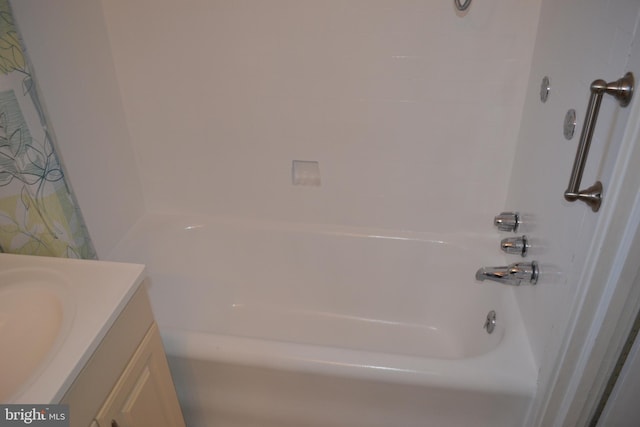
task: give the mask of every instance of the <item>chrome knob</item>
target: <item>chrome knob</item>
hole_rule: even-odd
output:
[[[530,246],[528,242],[527,237],[524,235],[520,237],[516,237],[506,238],[502,240],[500,246],[503,251],[508,254],[520,255],[523,257],[525,257]]]
[[[516,212],[503,212],[495,217],[494,218],[494,225],[501,231],[516,232],[521,222],[519,214]]]
[[[496,326],[496,313],[493,309],[487,314],[485,322],[484,327],[489,334],[493,333]]]

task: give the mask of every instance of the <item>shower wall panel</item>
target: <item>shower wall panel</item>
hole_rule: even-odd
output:
[[[228,1],[113,0],[102,2],[125,113],[138,163],[147,210],[157,212],[194,212],[212,215],[404,229],[449,231],[459,229],[489,231],[492,217],[504,206],[533,48],[539,1],[490,0],[475,3],[466,15],[457,14],[452,3],[408,0],[262,0]],[[320,186],[292,185],[292,160],[318,162]]]

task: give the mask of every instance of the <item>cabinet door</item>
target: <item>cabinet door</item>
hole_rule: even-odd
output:
[[[97,416],[96,420],[100,427],[174,427],[185,426],[169,370],[159,333],[155,322],[138,348]]]

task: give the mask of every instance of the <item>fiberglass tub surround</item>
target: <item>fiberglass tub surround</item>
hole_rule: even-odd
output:
[[[207,396],[209,387],[202,383],[225,365],[240,376],[229,380],[232,388],[244,383],[241,366],[259,371],[258,378],[271,378],[270,368],[287,377],[293,372],[308,376],[309,383],[338,377],[356,389],[374,384],[384,390],[391,384],[405,391],[428,390],[427,396],[451,395],[444,401],[463,403],[475,394],[486,400],[484,407],[504,412],[503,426],[522,418],[535,388],[536,371],[510,287],[474,282],[473,267],[495,259],[496,254],[483,254],[488,237],[470,234],[440,236],[435,234],[227,219],[199,216],[148,215],[136,225],[114,253],[116,258],[142,262],[148,266],[151,298],[184,403],[199,415],[220,401]],[[490,335],[483,327],[487,314],[494,309],[497,314],[496,328]],[[248,417],[256,408],[242,412]]]

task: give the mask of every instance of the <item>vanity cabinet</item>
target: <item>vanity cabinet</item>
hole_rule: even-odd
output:
[[[157,326],[153,318],[146,291],[142,285],[118,318],[78,376],[60,403],[69,403],[70,421],[71,427],[181,427],[185,426]]]
[[[96,417],[98,427],[134,426],[173,427],[184,426],[182,415],[171,378],[158,329],[154,323],[143,340],[127,367]]]

